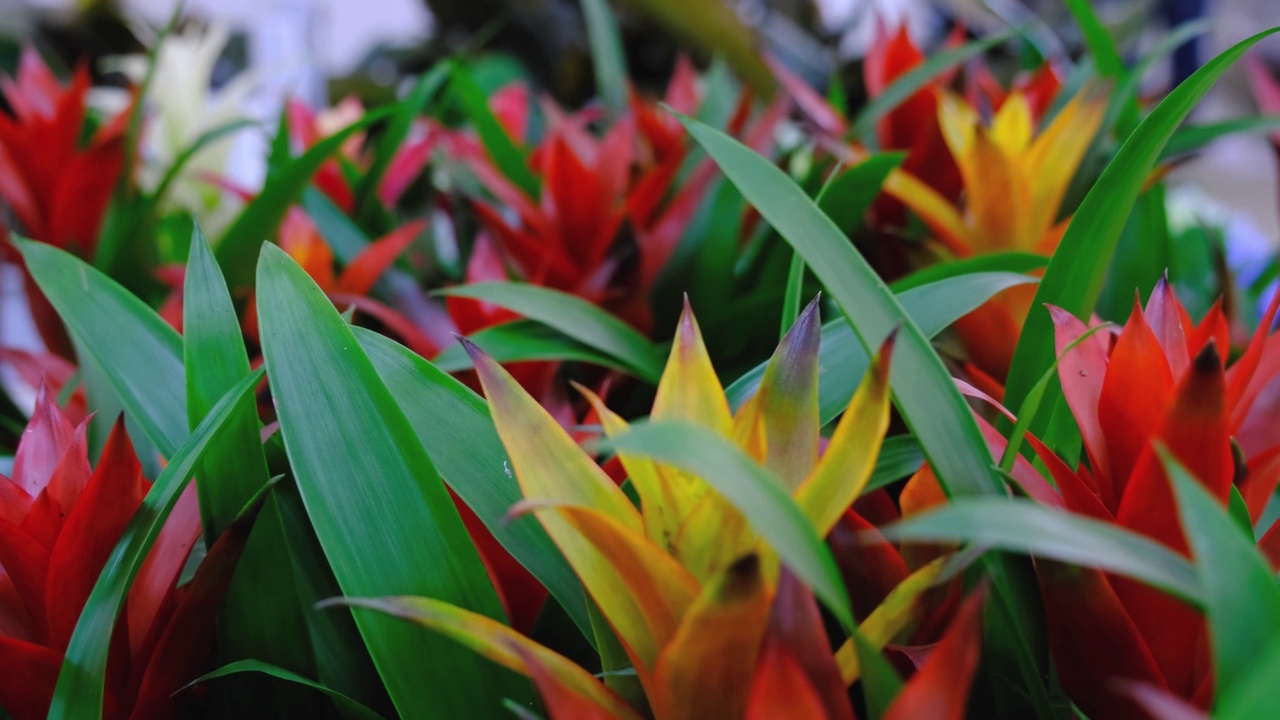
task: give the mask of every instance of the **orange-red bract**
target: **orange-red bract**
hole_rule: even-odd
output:
[[[17,220],[23,235],[90,259],[94,253],[103,216],[123,168],[126,123],[130,113],[126,111],[106,121],[83,146],[80,138],[87,117],[86,96],[91,83],[87,67],[79,66],[68,85],[61,84],[34,49],[29,46],[22,51],[16,79],[0,75],[0,89],[13,114],[0,113],[0,197]],[[28,275],[24,283],[35,322],[48,348],[66,358],[74,356],[60,319]],[[0,224],[0,237],[8,247],[8,231]],[[10,249],[9,257],[20,263],[20,257]]]
[[[107,559],[149,489],[121,421],[115,425],[95,469],[89,467],[84,424],[74,428],[47,393],[42,393],[17,453],[12,478],[0,478],[0,705],[18,720],[43,718],[49,705],[65,651],[83,607]],[[104,718],[172,718],[181,701],[173,695],[194,678],[212,650],[214,616],[248,536],[249,521],[235,523],[210,549],[190,583],[178,588],[177,582],[201,528],[193,485],[183,494],[155,543],[129,593],[116,628],[108,661]]]

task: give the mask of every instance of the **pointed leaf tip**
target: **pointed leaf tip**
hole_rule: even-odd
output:
[[[1221,358],[1217,346],[1216,340],[1210,339],[1194,360],[1193,365],[1193,371],[1199,375],[1209,375],[1220,372],[1222,367]]]

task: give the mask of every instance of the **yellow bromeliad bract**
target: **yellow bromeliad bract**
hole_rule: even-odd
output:
[[[845,689],[859,677],[858,657],[851,642],[829,654],[812,595],[797,582],[741,514],[702,478],[646,458],[623,453],[619,456],[639,497],[639,508],[581,447],[503,368],[472,344],[469,350],[524,497],[511,514],[534,513],[564,555],[628,655],[648,707],[634,707],[579,665],[491,619],[428,598],[347,599],[345,603],[386,612],[426,625],[535,680],[552,717],[682,718],[751,717],[768,706],[785,678],[788,693],[799,692],[821,718],[853,718]],[[672,421],[700,426],[732,441],[779,480],[819,536],[824,537],[868,484],[889,421],[892,336],[882,347],[824,449],[820,450],[818,399],[819,320],[816,300],[801,314],[772,357],[756,394],[733,413],[713,367],[696,321],[686,304],[651,413],[651,422]],[[908,577],[859,628],[870,647],[880,649],[913,620],[916,600],[943,572],[941,558]],[[775,599],[787,614],[808,616],[822,658],[804,663],[776,642],[778,620]],[[627,424],[590,391],[579,388],[600,416],[605,434],[615,438],[630,431]]]

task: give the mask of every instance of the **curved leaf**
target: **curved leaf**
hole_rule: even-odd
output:
[[[497,305],[547,325],[576,340],[616,358],[640,378],[655,384],[662,373],[662,354],[643,335],[621,320],[587,301],[569,294],[548,288],[523,283],[507,282],[483,282],[439,290],[439,294],[477,299]]]
[[[986,498],[962,499],[880,529],[886,539],[900,541],[937,542],[972,542],[983,546],[1038,556],[1124,575],[1170,592],[1192,603],[1202,601],[1201,585],[1191,565],[1177,554],[1152,540],[1114,525],[1048,508],[1027,500]]]

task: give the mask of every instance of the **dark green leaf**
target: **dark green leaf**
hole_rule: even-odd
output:
[[[495,618],[503,618],[502,607],[444,484],[396,401],[327,297],[285,252],[271,245],[264,247],[258,273],[257,302],[264,356],[282,433],[302,500],[343,593],[350,596],[419,595],[437,598]],[[409,628],[391,618],[371,613],[356,613],[357,624],[398,711],[405,717],[497,716],[501,696],[528,696],[528,688],[454,643],[419,628]]]
[[[640,333],[623,321],[581,298],[548,288],[523,283],[507,282],[483,282],[442,289],[439,294],[478,299],[506,308],[527,318],[546,324],[567,336],[614,357],[642,379],[655,383],[661,374],[664,361],[662,353]]]
[[[885,153],[874,155],[835,177],[818,198],[818,205],[846,235],[850,235],[863,225],[866,215],[888,175],[900,166],[906,155],[902,153]]]
[[[221,610],[225,657],[254,658],[302,672],[313,672],[313,657],[280,515],[274,496],[267,501],[249,537]],[[251,374],[250,364],[229,292],[203,234],[196,225],[193,234],[184,285],[184,358],[189,425],[194,429],[206,417],[221,396]],[[196,479],[206,546],[210,546],[270,476],[263,450],[255,396],[247,395],[233,408],[222,432],[199,467]],[[286,709],[280,704],[272,705],[278,713]]]
[[[223,666],[196,679],[188,686],[239,673],[259,673],[319,691],[331,697],[336,705],[340,708],[344,715],[355,720],[383,720],[381,715],[359,702],[340,692],[292,671],[256,660],[240,660]]]
[[[501,364],[522,361],[569,361],[590,363],[631,373],[630,367],[616,358],[570,338],[549,326],[530,320],[518,320],[480,330],[467,337]],[[471,360],[459,343],[444,349],[431,363],[444,372],[455,372],[472,368]]]
[[[388,338],[357,327],[356,336],[382,380],[389,389],[444,479],[489,529],[496,539],[549,590],[587,637],[591,635],[584,594],[577,577],[535,518],[529,517],[506,522],[506,512],[523,497],[518,484],[510,474],[507,456],[483,399],[454,378]]]

